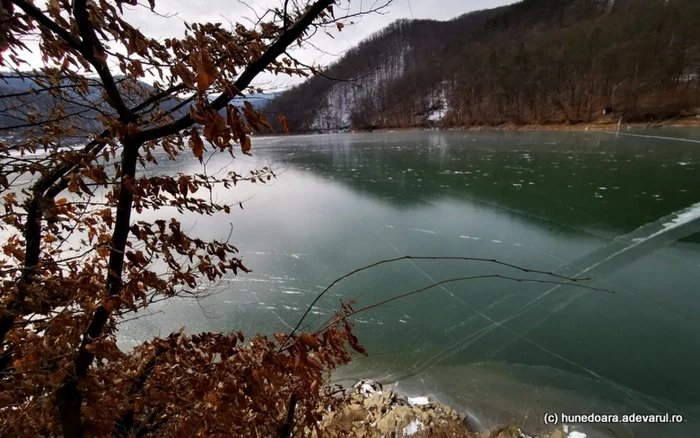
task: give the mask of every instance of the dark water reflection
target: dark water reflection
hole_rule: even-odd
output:
[[[189,331],[216,330],[272,333],[294,324],[319,291],[338,276],[367,263],[408,254],[486,257],[570,276],[590,276],[592,286],[615,290],[615,294],[494,279],[452,283],[359,315],[357,333],[371,354],[340,371],[337,378],[376,377],[410,392],[429,393],[473,413],[483,425],[517,421],[537,430],[543,411],[564,410],[574,413],[682,413],[688,421],[681,425],[610,425],[587,429],[589,436],[626,436],[697,436],[700,431],[700,322],[698,318],[700,281],[700,142],[620,136],[604,133],[491,133],[431,132],[339,135],[257,139],[255,158],[234,161],[218,155],[208,162],[207,171],[214,172],[227,166],[244,169],[269,163],[283,172],[269,187],[246,185],[214,195],[221,200],[245,200],[244,209],[226,217],[182,218],[195,234],[209,238],[224,238],[233,222],[234,238],[253,274],[228,279],[213,287],[219,294],[201,303],[172,302],[157,315],[128,324],[126,332],[134,341],[187,326]],[[329,318],[341,300],[356,299],[356,308],[447,278],[494,273],[536,279],[543,278],[484,263],[407,261],[365,272],[331,290],[307,320],[312,328]],[[699,130],[657,130],[638,134],[700,140]],[[163,165],[160,172],[202,171],[193,160]]]

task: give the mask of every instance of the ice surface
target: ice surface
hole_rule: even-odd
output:
[[[475,237],[470,236],[460,235],[460,238],[464,239],[473,240],[482,240],[481,238]]]
[[[662,231],[674,228],[700,218],[700,203],[697,203],[677,214],[676,217],[669,222],[663,224],[664,228]]]
[[[408,230],[415,231],[430,234],[436,234],[436,232],[435,231],[422,229],[411,228]]]

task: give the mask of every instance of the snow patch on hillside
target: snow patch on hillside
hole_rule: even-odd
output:
[[[427,116],[427,121],[434,123],[443,120],[449,112],[450,110],[449,102],[448,102],[444,88],[440,88],[437,92],[432,93],[429,97],[429,110]]]
[[[323,102],[317,111],[315,116],[310,124],[310,129],[321,131],[344,130],[350,129],[352,125],[352,116],[363,103],[376,101],[375,96],[381,92],[383,88],[405,73],[409,66],[409,60],[412,59],[411,53],[413,49],[411,45],[403,45],[398,50],[394,50],[387,54],[387,60],[377,69],[357,81],[340,82],[336,83],[325,96]]]

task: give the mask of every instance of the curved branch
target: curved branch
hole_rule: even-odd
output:
[[[486,274],[482,275],[478,275],[453,278],[435,282],[427,286],[394,296],[365,307],[346,313],[336,316],[322,325],[314,334],[320,333],[342,320],[359,313],[375,308],[393,301],[413,295],[445,284],[464,281],[482,279],[501,279],[519,282],[524,282],[557,285],[569,285],[593,291],[615,293],[612,291],[605,289],[568,282],[548,280],[533,279],[514,277],[498,274]]]
[[[285,51],[285,55],[291,60],[297,64],[307,69],[313,73],[325,78],[334,82],[342,82],[347,83],[358,82],[362,80],[367,78],[373,74],[379,71],[383,66],[388,64],[389,60],[385,59],[380,65],[366,73],[360,76],[354,78],[344,79],[331,76],[327,74],[315,67],[311,65],[306,64],[300,61],[294,57],[289,53]]]
[[[494,259],[471,257],[443,256],[412,256],[408,255],[379,261],[354,270],[336,279],[319,294],[309,306],[296,325],[286,338],[289,339],[294,335],[301,325],[306,316],[310,313],[314,306],[330,289],[343,280],[360,272],[385,264],[406,260],[444,260],[479,262],[490,263],[518,270],[525,273],[532,273],[545,275],[573,283],[590,280],[590,278],[571,278],[556,274],[552,272],[545,271],[526,268]],[[285,347],[286,341],[280,348]]]

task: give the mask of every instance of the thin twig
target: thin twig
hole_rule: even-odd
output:
[[[399,299],[403,298],[449,283],[473,280],[482,279],[501,279],[519,282],[523,282],[558,285],[568,285],[589,290],[614,294],[616,292],[606,289],[598,288],[579,284],[560,281],[533,279],[513,277],[497,274],[487,274],[454,278],[436,282],[424,287],[391,297],[368,306],[346,313],[338,315],[322,325],[314,334],[320,333],[342,320],[354,315],[380,306]]]
[[[408,255],[389,259],[382,260],[362,267],[354,270],[336,279],[319,294],[309,306],[295,327],[289,334],[287,339],[290,339],[297,331],[306,317],[311,311],[316,303],[333,287],[339,282],[360,272],[385,264],[392,263],[404,260],[447,260],[479,262],[491,263],[518,270],[527,273],[533,273],[545,275],[570,282],[577,282],[590,280],[590,278],[571,278],[545,271],[526,268],[494,259],[470,257],[446,256],[412,256]],[[280,346],[280,350],[285,347],[286,341]]]

